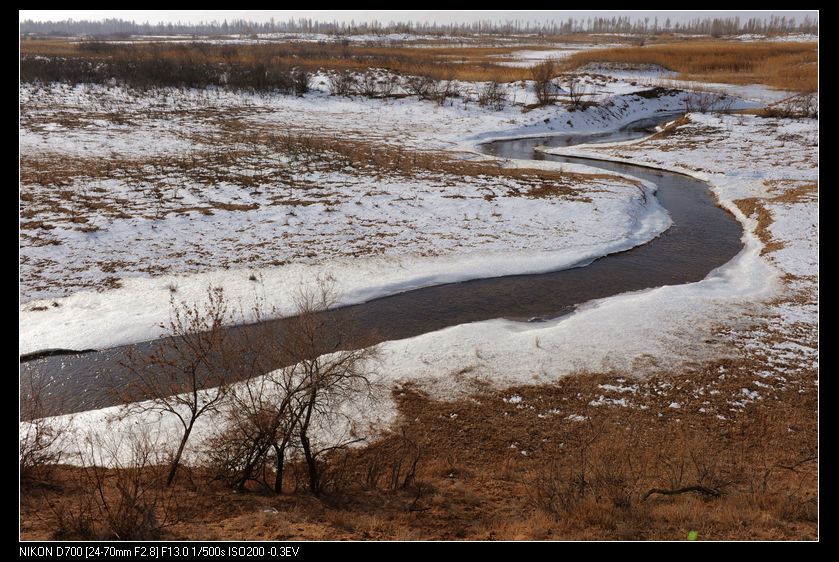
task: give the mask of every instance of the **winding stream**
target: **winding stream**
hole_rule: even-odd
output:
[[[615,132],[501,140],[482,145],[483,152],[505,158],[542,160],[582,163],[609,171],[630,174],[658,185],[657,198],[670,214],[674,224],[657,238],[643,245],[598,259],[586,266],[543,274],[500,277],[423,288],[332,311],[326,314],[350,316],[361,333],[374,334],[375,341],[401,339],[459,324],[498,318],[531,321],[552,318],[572,312],[577,305],[593,299],[664,285],[682,284],[701,280],[712,270],[733,258],[742,249],[740,225],[731,215],[717,206],[708,186],[703,182],[684,175],[628,164],[551,155],[534,150],[539,146],[565,146],[596,142],[614,142],[643,137],[656,125],[673,118],[671,114],[635,122]],[[46,356],[23,362],[20,367],[21,381],[28,377],[45,377],[48,381],[47,398],[55,413],[68,413],[100,408],[118,403],[110,389],[125,385],[130,374],[120,366],[130,348],[145,354],[157,344],[153,341],[82,354]],[[252,330],[253,325],[230,327],[233,332]],[[283,329],[282,319],[269,321],[278,331]]]

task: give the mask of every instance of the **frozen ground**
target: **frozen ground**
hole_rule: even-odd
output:
[[[319,275],[331,275],[349,303],[420,286],[479,277],[544,271],[568,266],[644,242],[667,226],[667,219],[645,188],[618,178],[575,178],[570,185],[558,186],[550,198],[537,198],[527,195],[545,181],[536,176],[502,177],[493,173],[464,176],[427,172],[408,175],[344,165],[339,159],[296,160],[258,139],[271,132],[327,133],[418,150],[450,150],[473,160],[476,143],[498,137],[612,129],[658,111],[679,109],[681,96],[648,99],[632,95],[634,86],[619,82],[590,79],[602,106],[575,113],[557,106],[524,112],[517,105],[493,112],[459,100],[446,107],[413,99],[389,101],[336,98],[319,91],[302,98],[166,90],[150,96],[115,88],[24,88],[20,144],[23,161],[22,198],[20,351],[26,352],[47,347],[104,347],[156,336],[166,317],[170,295],[187,300],[203,296],[209,282],[221,284],[247,308],[258,293],[286,311],[288,289]],[[537,165],[503,161],[504,169]],[[565,165],[564,172],[586,171]],[[521,88],[519,100],[530,94]]]
[[[407,340],[383,343],[378,365],[380,392],[377,403],[352,413],[361,423],[388,424],[395,414],[389,390],[410,382],[438,399],[449,399],[476,390],[501,389],[513,385],[548,383],[571,372],[616,371],[639,375],[681,368],[720,356],[747,363],[754,379],[722,402],[735,412],[790,384],[800,392],[816,392],[814,381],[801,377],[818,369],[818,123],[814,121],[692,114],[687,121],[643,142],[561,149],[569,153],[645,163],[689,173],[710,182],[721,204],[746,225],[745,249],[733,260],[698,283],[652,289],[591,302],[569,317],[547,323],[523,324],[498,320],[453,327]],[[414,104],[393,104],[411,114],[419,125],[404,137],[411,146],[422,146],[424,138],[436,148],[448,147],[464,150],[481,138],[543,132],[554,122],[572,121],[576,131],[616,125],[654,110],[653,106],[629,96],[616,99],[614,108],[622,108],[612,120],[598,113],[568,113],[555,107],[535,115],[511,112],[486,125],[468,108],[438,108],[436,119],[457,117],[462,128],[454,132],[448,121],[437,129],[441,136],[433,138],[434,120]],[[34,348],[69,331],[89,332],[92,341],[106,336],[104,326],[126,309],[145,315],[122,322],[129,339],[138,337],[161,312],[144,312],[151,302],[145,296],[163,290],[164,276],[102,293],[81,293],[65,299],[42,322],[27,302],[21,314],[21,348]],[[102,439],[117,440],[141,427],[150,435],[164,435],[172,429],[169,419],[132,418],[106,423],[116,409],[79,413],[72,422],[82,434],[91,429]],[[334,101],[337,105],[356,104],[358,108],[348,116],[337,113],[304,117],[309,124],[353,123],[364,130],[363,116],[373,114],[374,102]],[[632,394],[606,387],[598,406],[631,407]],[[288,123],[290,109],[276,108],[261,115],[244,116],[253,123],[264,117],[276,124]],[[376,127],[384,139],[396,133],[389,117],[383,114]],[[197,437],[210,435],[214,422],[208,418],[197,430]],[[725,420],[727,412],[703,407],[699,412]],[[686,400],[675,395],[669,409],[682,411]],[[389,261],[381,260],[373,274],[387,275]],[[203,287],[210,277],[190,276],[197,284]],[[89,324],[72,324],[72,319],[87,315]],[[309,100],[294,100],[293,106],[299,109]],[[109,319],[97,327],[96,317]]]
[[[504,66],[521,67],[529,67],[548,60],[560,60],[569,57],[577,52],[585,50],[616,47],[622,45],[618,44],[608,44],[604,43],[598,44],[576,43],[559,43],[557,44],[552,44],[551,48],[541,49],[525,49],[514,51],[508,54],[497,56],[504,61],[498,63]]]
[[[774,103],[790,96],[792,92],[774,89],[765,85],[759,84],[740,85],[708,82],[697,83],[678,79],[678,74],[656,65],[633,65],[612,63],[610,64],[589,64],[580,69],[585,72],[638,86],[671,88],[693,90],[700,92],[723,92],[743,100],[747,100],[762,105]]]

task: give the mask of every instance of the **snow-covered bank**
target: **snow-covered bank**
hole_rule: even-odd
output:
[[[192,301],[204,298],[208,285],[223,286],[231,299],[247,312],[257,297],[287,313],[291,295],[306,280],[330,276],[348,304],[423,286],[484,277],[549,271],[569,267],[646,242],[670,225],[665,213],[646,188],[601,177],[575,186],[571,197],[523,198],[528,185],[502,177],[369,176],[370,171],[299,169],[271,154],[236,164],[243,181],[265,168],[291,169],[291,182],[244,189],[235,180],[197,184],[189,177],[157,170],[152,177],[164,187],[138,190],[134,179],[88,178],[84,168],[59,190],[23,186],[27,202],[21,255],[24,303],[21,307],[19,351],[25,353],[49,347],[102,348],[159,336],[169,311],[169,299]],[[392,137],[415,149],[454,149],[473,159],[476,144],[495,138],[611,130],[638,119],[681,108],[683,100],[678,94],[651,99],[633,95],[628,84],[602,83],[601,106],[580,112],[552,106],[523,113],[513,106],[497,113],[465,105],[439,106],[413,99],[388,102],[328,97],[322,90],[304,98],[256,96],[223,92],[165,90],[162,100],[118,88],[23,87],[22,100],[28,111],[21,130],[21,150],[25,157],[62,159],[86,152],[96,160],[110,158],[99,151],[113,142],[117,168],[125,165],[121,158],[169,157],[185,149],[188,138],[196,151],[218,151],[212,140],[229,138],[219,112],[225,108],[256,130],[280,131],[292,125],[306,131],[336,130],[383,143]],[[592,172],[587,167],[504,160],[503,167],[557,169],[572,173]],[[159,144],[139,131],[157,129],[161,104],[173,112]],[[100,118],[102,109],[125,109],[126,124]],[[89,200],[67,220],[67,206],[78,196]],[[87,287],[119,286],[99,293]],[[177,195],[160,203],[160,192]]]
[[[779,353],[806,367],[818,357],[811,343],[778,339],[800,332],[801,326],[817,324],[817,307],[810,298],[800,301],[785,299],[792,275],[795,290],[814,286],[810,279],[818,274],[817,213],[813,188],[808,185],[818,177],[817,138],[812,121],[762,119],[754,117],[690,115],[691,122],[668,135],[616,145],[579,147],[562,150],[599,157],[645,162],[678,170],[709,180],[720,202],[732,211],[746,226],[745,247],[736,258],[697,283],[662,287],[591,302],[572,315],[547,323],[525,324],[499,320],[462,325],[400,341],[384,342],[377,369],[381,377],[377,402],[354,414],[360,421],[375,426],[388,425],[396,412],[388,390],[410,382],[439,399],[450,399],[476,390],[499,389],[512,385],[547,383],[574,372],[614,370],[634,375],[697,363],[707,359],[746,353],[776,354],[767,361],[767,370],[754,374],[765,387],[782,374],[771,371]],[[80,439],[91,430],[98,440],[137,432],[167,436],[175,427],[171,419],[131,417],[108,423],[116,408],[78,414],[72,420]],[[776,244],[769,248],[760,216],[743,210],[742,200],[756,199],[771,209],[774,222],[768,227]],[[193,456],[201,447],[201,439],[212,434],[213,419],[203,420],[191,448]],[[761,336],[762,330],[772,330],[773,337]],[[765,326],[755,331],[751,328],[756,322]],[[731,339],[737,331],[747,338]]]
[[[598,198],[596,209],[577,203],[556,207],[539,199],[527,204],[535,210],[520,221],[521,227],[531,226],[538,245],[545,234],[553,234],[546,242],[558,249],[540,249],[526,246],[503,251],[505,239],[500,240],[496,251],[476,251],[449,256],[431,256],[393,255],[375,258],[339,258],[319,263],[300,263],[265,269],[218,271],[181,276],[136,277],[124,279],[122,287],[104,292],[82,291],[65,298],[31,302],[21,311],[19,340],[20,354],[52,347],[76,349],[102,348],[151,339],[161,335],[170,311],[169,300],[196,302],[204,300],[209,287],[223,287],[227,298],[243,311],[247,320],[257,301],[282,314],[293,312],[293,297],[303,285],[319,278],[329,278],[342,298],[340,304],[352,304],[421,287],[488,277],[545,272],[583,265],[603,255],[625,250],[654,238],[670,225],[669,216],[653,195],[655,186],[625,186],[610,198]]]

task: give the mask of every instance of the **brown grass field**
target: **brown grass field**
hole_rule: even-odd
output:
[[[761,42],[747,43],[723,41],[692,41],[677,43],[590,50],[576,53],[567,61],[572,68],[578,68],[586,64],[603,62],[637,64],[654,64],[679,73],[679,79],[702,82],[719,82],[739,84],[759,83],[786,90],[811,92],[818,90],[818,52],[816,43],[772,42]]]
[[[131,60],[151,60],[166,61],[177,64],[214,64],[221,63],[246,66],[258,64],[305,68],[313,71],[321,69],[363,71],[369,68],[382,68],[403,74],[429,76],[436,79],[474,81],[496,80],[502,82],[530,79],[530,70],[526,68],[501,66],[491,57],[507,55],[524,47],[520,45],[508,47],[420,47],[342,45],[338,43],[308,43],[296,42],[249,45],[218,45],[203,43],[133,43],[117,44],[85,43],[49,40],[21,41],[21,56],[57,56],[76,59],[107,61],[111,64]],[[533,49],[551,48],[539,44],[525,47]]]
[[[479,391],[470,398],[440,403],[407,386],[395,392],[402,420],[384,440],[331,459],[330,490],[319,499],[296,489],[305,478],[298,466],[288,472],[280,497],[255,488],[240,494],[208,481],[205,470],[184,471],[170,502],[162,502],[171,525],[162,530],[163,538],[276,540],[299,539],[598,540],[684,540],[694,530],[701,540],[815,539],[817,535],[816,393],[813,384],[815,373],[806,373],[745,410],[730,411],[727,400],[752,380],[755,366],[743,361],[720,361],[677,374],[669,373],[630,383],[615,375],[576,375],[549,386],[525,386],[499,392]],[[54,470],[47,482],[23,488],[21,511],[21,536],[25,539],[83,538],[76,523],[89,503],[90,475],[80,469],[64,467]],[[639,384],[639,391],[630,397],[636,408],[592,404],[606,385]],[[111,537],[94,511],[87,515],[89,536]],[[666,492],[694,486],[706,488],[708,492],[648,493],[655,488]],[[412,458],[418,458],[416,474],[403,486]],[[105,483],[122,481],[127,475],[108,471]],[[699,388],[718,391],[686,399]],[[519,405],[504,400],[515,393],[523,398]],[[667,407],[676,398],[683,404],[678,410]],[[116,505],[116,486],[106,485]],[[727,371],[725,381],[718,377],[721,367]],[[146,493],[162,493],[150,484]],[[155,481],[153,468],[144,478]]]
[[[93,61],[105,61],[111,64],[132,61],[165,61],[177,65],[226,64],[249,67],[257,64],[281,67],[300,67],[312,71],[319,69],[361,71],[371,68],[381,68],[408,75],[421,75],[443,80],[514,82],[532,78],[531,68],[504,66],[498,63],[510,60],[506,55],[521,49],[550,49],[552,45],[539,42],[517,44],[503,47],[491,46],[387,46],[289,42],[248,45],[227,45],[179,42],[159,43],[146,42],[120,43],[75,42],[63,40],[28,40],[21,42],[21,56],[25,58],[36,55]],[[818,86],[817,44],[789,42],[745,42],[696,40],[678,41],[663,36],[655,44],[581,51],[557,65],[557,72],[569,71],[589,63],[606,62],[636,64],[656,64],[678,73],[680,79],[698,82],[720,82],[740,84],[759,83],[793,91],[816,91]]]

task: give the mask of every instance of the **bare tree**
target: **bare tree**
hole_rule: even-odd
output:
[[[182,427],[182,433],[166,479],[166,485],[170,486],[174,479],[185,448],[197,420],[209,412],[217,411],[227,394],[229,377],[239,368],[238,358],[232,351],[230,337],[224,326],[231,319],[222,288],[209,288],[207,302],[203,305],[171,302],[172,314],[167,328],[168,334],[147,356],[132,351],[124,364],[134,376],[124,395],[126,401],[142,400],[131,405],[129,412],[157,412],[173,416]]]
[[[273,490],[279,495],[282,491],[286,453],[292,442],[301,410],[292,399],[296,394],[303,391],[304,379],[295,376],[292,369],[279,369],[263,376],[258,376],[231,388],[224,429],[208,442],[207,453],[210,466],[216,469],[216,476],[239,490],[243,490],[248,481],[264,477],[265,470],[273,459],[274,467]],[[272,487],[264,478],[260,482],[267,487]]]
[[[365,438],[352,432],[352,420],[347,411],[371,395],[370,366],[376,351],[353,328],[351,320],[345,312],[327,312],[336,302],[335,293],[327,282],[319,281],[314,289],[302,291],[295,299],[294,315],[285,318],[281,326],[271,323],[259,323],[241,335],[236,344],[239,356],[247,358],[240,367],[251,379],[232,387],[228,394],[223,427],[208,443],[206,455],[218,478],[241,490],[252,480],[281,494],[286,459],[291,451],[301,452],[307,468],[307,486],[314,495],[321,492],[324,456]],[[258,305],[253,314],[258,320],[265,315]],[[274,476],[273,484],[267,479],[272,468]]]
[[[342,349],[347,346],[358,346],[360,342],[352,340],[346,324],[328,317],[322,312],[334,306],[336,299],[334,291],[323,281],[313,291],[300,293],[296,300],[296,317],[283,343],[294,378],[303,379],[302,390],[293,395],[294,409],[299,412],[296,423],[296,431],[307,467],[309,491],[317,496],[321,490],[319,457],[326,453],[365,439],[353,434],[333,434],[320,446],[315,445],[312,438],[313,429],[320,431],[333,430],[350,422],[342,408],[347,404],[360,400],[371,393],[371,362],[376,352],[375,347],[358,347],[354,349]]]

